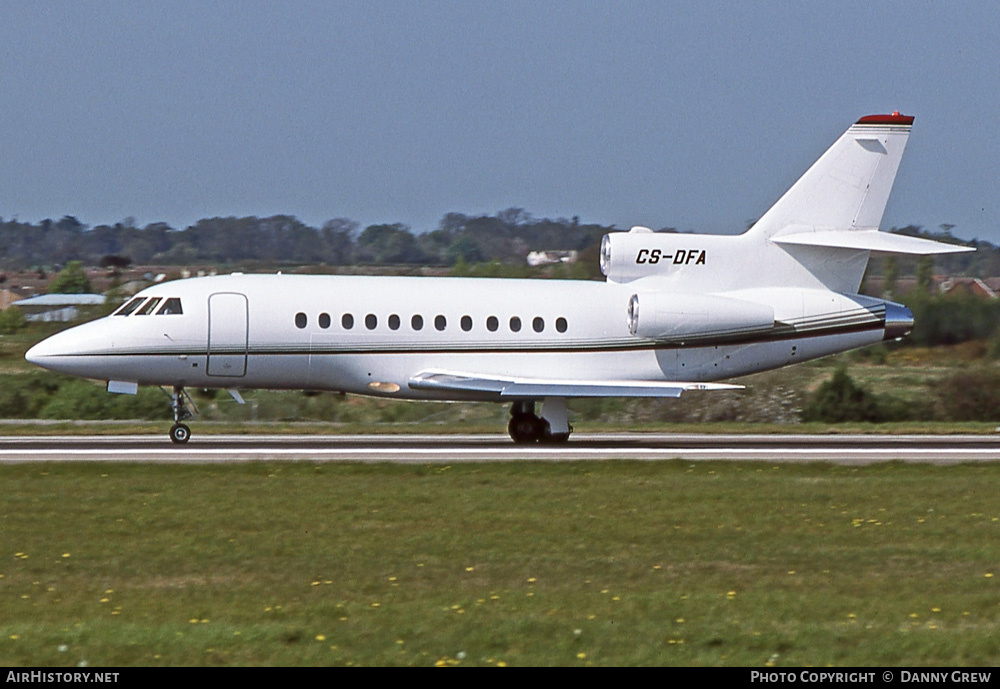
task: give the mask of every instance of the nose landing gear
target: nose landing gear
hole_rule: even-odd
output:
[[[172,442],[178,444],[186,443],[190,439],[191,430],[183,421],[193,417],[197,413],[197,409],[193,401],[182,386],[175,386],[170,394],[174,423],[169,432],[169,436]]]
[[[170,429],[169,434],[171,441],[178,444],[186,443],[190,437],[190,429],[186,424],[180,423],[175,423]]]

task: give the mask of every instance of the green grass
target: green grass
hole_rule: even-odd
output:
[[[60,464],[0,466],[0,665],[434,665],[727,665],[746,666],[995,665],[1000,659],[1000,509],[995,497],[1000,465],[931,466],[896,463],[861,466],[616,461],[558,464],[519,462],[447,466],[292,464],[197,466]]]

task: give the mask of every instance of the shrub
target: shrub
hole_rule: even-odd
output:
[[[0,335],[14,334],[24,328],[27,322],[19,307],[11,307],[0,312]]]
[[[141,388],[136,396],[109,394],[98,385],[88,381],[74,380],[62,384],[57,391],[39,412],[38,417],[50,419],[165,419],[170,417],[169,400],[162,392],[154,388]]]
[[[915,294],[907,298],[907,303],[914,315],[915,325],[912,333],[904,340],[905,344],[922,346],[949,345],[975,339],[986,339],[1000,327],[1000,301],[987,299],[972,294],[933,295]]]
[[[1000,419],[1000,371],[987,367],[976,368],[957,373],[943,379],[936,386],[937,396],[942,416],[953,421],[994,421]]]
[[[855,383],[848,374],[845,367],[839,367],[835,372],[832,379],[823,383],[802,410],[801,417],[803,421],[817,421],[830,423],[851,422],[878,422],[888,420],[878,396]]]
[[[1000,328],[997,328],[989,339],[987,346],[987,356],[992,359],[1000,359]]]
[[[48,373],[33,373],[29,374],[5,376],[3,382],[0,386],[0,418],[36,418],[39,412],[49,401],[59,388],[59,383],[56,377]]]

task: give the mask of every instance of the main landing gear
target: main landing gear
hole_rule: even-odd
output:
[[[546,443],[561,443],[567,441],[572,429],[567,420],[566,400],[562,398],[545,398],[541,415],[536,415],[534,411],[535,404],[534,400],[521,400],[514,402],[511,408],[511,416],[508,426],[509,435],[515,443],[522,444],[539,442]]]
[[[181,421],[192,418],[197,411],[193,401],[182,386],[175,386],[170,394],[174,423],[169,432],[170,439],[173,443],[180,444],[186,443],[190,439],[191,429]]]

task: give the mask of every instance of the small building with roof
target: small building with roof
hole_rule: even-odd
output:
[[[105,303],[106,297],[100,294],[45,294],[14,302],[12,305],[21,309],[27,321],[62,322],[72,321],[79,317],[79,307],[101,305]]]

